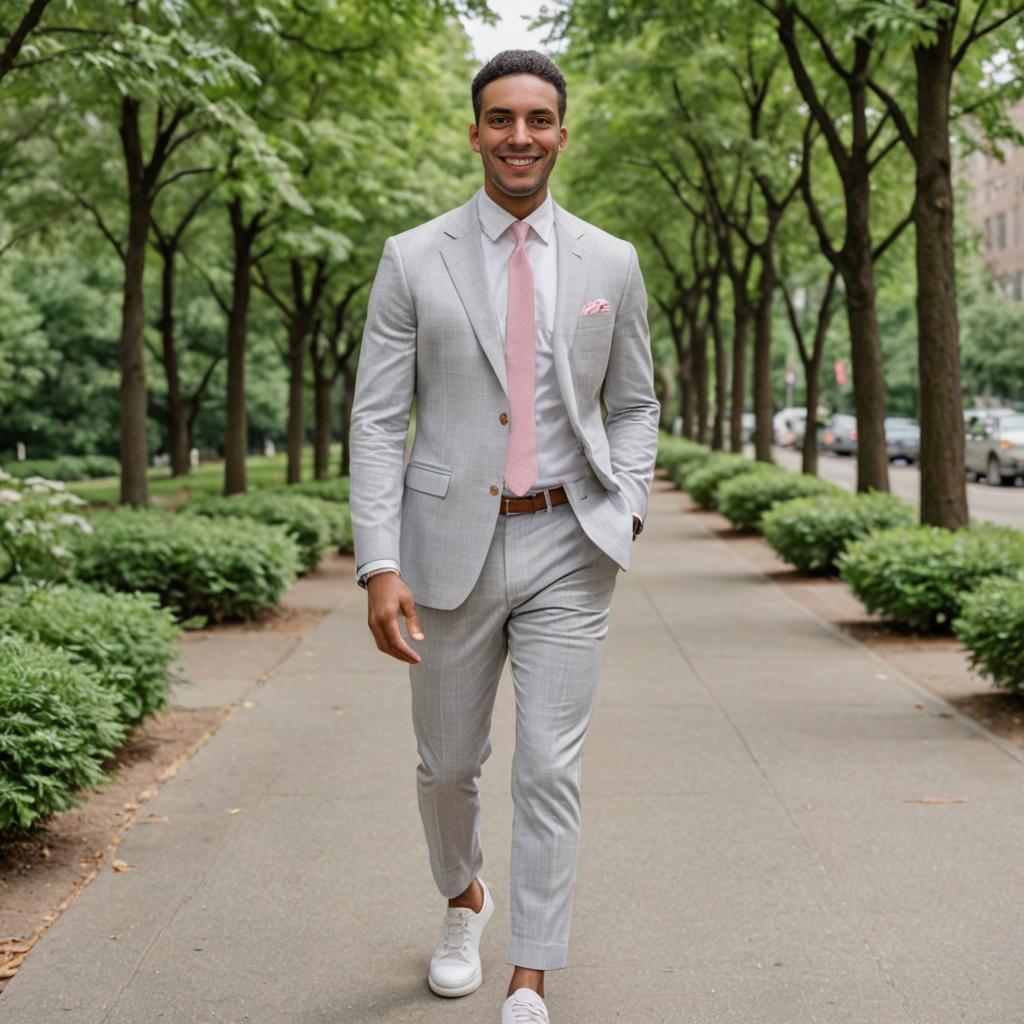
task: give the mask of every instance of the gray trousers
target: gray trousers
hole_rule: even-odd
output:
[[[417,770],[418,797],[434,879],[446,899],[462,893],[481,869],[479,774],[491,750],[489,735],[496,689],[507,655],[511,660],[516,706],[516,740],[512,772],[514,810],[510,876],[511,912],[508,963],[549,971],[566,965],[580,831],[580,785],[581,753],[594,702],[618,566],[585,535],[568,503],[524,515],[499,516],[481,575],[466,602],[451,611],[418,607],[426,639],[409,643],[422,655],[422,663],[410,667],[413,720],[420,760]]]

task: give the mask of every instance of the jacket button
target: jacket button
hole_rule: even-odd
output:
[[[499,493],[499,488],[495,485],[491,485],[489,490],[492,496],[497,496]]]
[[[502,425],[507,425],[509,421],[508,413],[502,412],[499,417],[499,420]]]

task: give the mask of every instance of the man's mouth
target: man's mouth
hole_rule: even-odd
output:
[[[522,157],[514,156],[502,156],[498,158],[508,165],[514,167],[527,167],[538,161],[541,157],[535,156]]]

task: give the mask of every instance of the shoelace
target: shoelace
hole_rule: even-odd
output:
[[[549,1024],[549,1018],[545,1009],[533,1002],[521,1002],[514,998],[511,1006],[513,1019],[516,1024]]]
[[[455,914],[449,913],[446,923],[446,933],[444,939],[444,955],[463,954],[469,941],[469,932],[468,927],[469,921],[468,912],[458,909]]]

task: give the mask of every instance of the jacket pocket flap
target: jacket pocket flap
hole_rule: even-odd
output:
[[[405,478],[405,485],[412,489],[443,498],[447,493],[451,477],[451,472],[410,463],[407,468]]]

